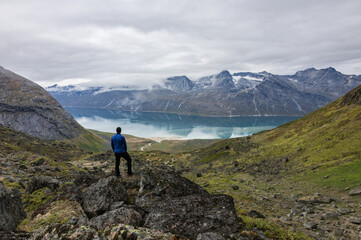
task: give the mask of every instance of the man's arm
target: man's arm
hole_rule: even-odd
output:
[[[114,141],[112,136],[111,141],[111,146],[114,152]]]
[[[124,143],[124,149],[127,153],[127,144],[124,136],[123,135]]]

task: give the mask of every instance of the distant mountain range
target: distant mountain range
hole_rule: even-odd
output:
[[[254,115],[258,116],[277,115],[305,115],[323,106],[340,97],[352,89],[361,84],[361,77],[356,75],[345,75],[330,67],[325,69],[308,68],[293,75],[277,75],[266,72],[255,73],[249,72],[240,72],[232,74],[226,70],[214,75],[206,76],[194,81],[185,76],[176,76],[164,80],[163,84],[154,86],[149,90],[139,90],[127,88],[107,90],[101,87],[96,87],[80,90],[73,86],[62,87],[55,85],[46,88],[64,107],[102,108],[146,112],[165,112],[183,114],[214,116]]]
[[[74,138],[87,131],[77,123],[73,118],[48,92],[38,85],[0,66],[0,124],[36,137],[59,140],[65,138]]]

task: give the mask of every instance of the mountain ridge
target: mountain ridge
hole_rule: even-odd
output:
[[[78,91],[74,88],[70,91],[63,90],[57,91],[49,87],[49,92],[66,107],[103,108],[130,111],[155,112],[164,112],[193,115],[218,116],[234,116],[241,115],[246,116],[289,115],[305,115],[329,103],[355,87],[361,84],[361,77],[354,75],[344,75],[333,68],[319,69],[310,68],[291,75],[276,75],[265,72],[258,73],[240,72],[231,74],[226,70],[217,74],[206,76],[194,81],[185,76],[180,76],[169,78],[164,81],[164,86],[158,85],[149,90],[134,90],[130,89],[114,91],[104,91],[100,93],[93,91]]]

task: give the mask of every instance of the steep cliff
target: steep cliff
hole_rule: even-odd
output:
[[[0,68],[0,124],[29,134],[33,136],[48,139],[54,139],[73,138],[78,136],[85,131],[73,118],[68,112],[64,110],[60,104],[46,91],[43,88],[29,80],[1,67]]]

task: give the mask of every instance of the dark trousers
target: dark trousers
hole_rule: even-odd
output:
[[[132,174],[131,165],[132,160],[129,154],[127,153],[129,152],[126,152],[122,153],[115,153],[115,159],[116,161],[115,166],[115,170],[116,176],[120,176],[119,165],[120,167],[120,159],[121,157],[125,159],[127,161],[128,173],[128,174]]]

